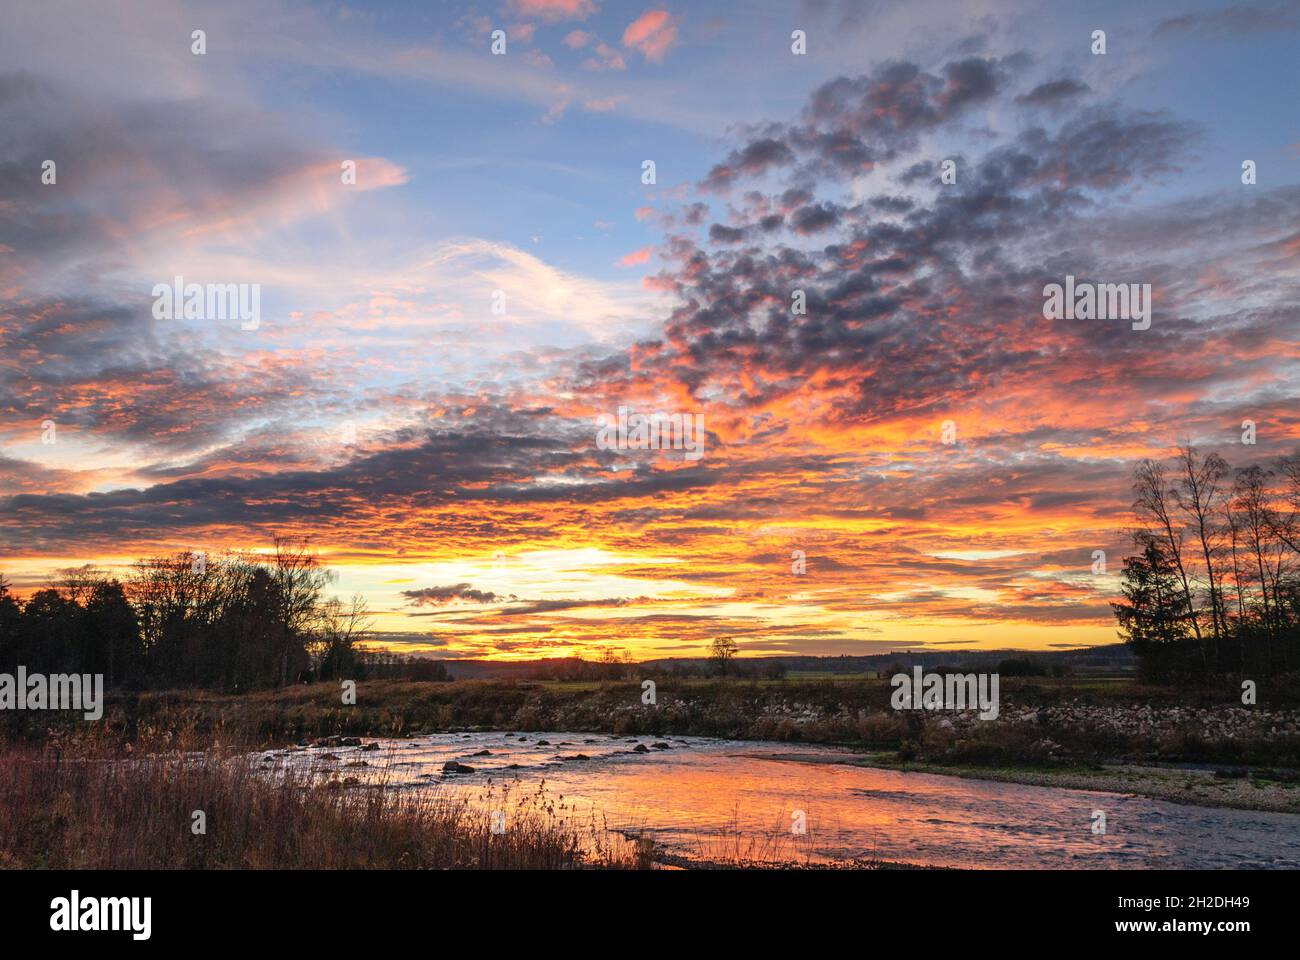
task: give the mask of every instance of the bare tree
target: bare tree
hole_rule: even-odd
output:
[[[1204,564],[1211,617],[1211,628],[1214,645],[1213,658],[1217,664],[1220,643],[1227,631],[1219,566],[1222,556],[1222,529],[1217,519],[1227,499],[1227,493],[1223,480],[1231,474],[1228,464],[1216,453],[1198,459],[1197,449],[1188,442],[1181,448],[1177,459],[1180,471],[1178,481],[1173,490],[1175,501],[1188,519]]]
[[[738,647],[735,641],[729,637],[718,637],[711,643],[711,659],[717,663],[720,675],[726,675],[730,662],[734,659],[738,651]]]
[[[1268,472],[1256,465],[1239,472],[1234,487],[1233,506],[1241,518],[1244,540],[1253,574],[1257,577],[1264,624],[1271,641],[1275,635],[1274,608],[1276,604],[1276,590],[1279,571],[1274,561],[1273,530],[1277,527],[1268,492]]]
[[[1171,564],[1176,573],[1193,631],[1202,650],[1202,658],[1208,663],[1187,567],[1184,561],[1182,525],[1175,526],[1170,502],[1172,498],[1162,464],[1145,458],[1136,468],[1134,476],[1135,510],[1148,535],[1158,543],[1161,551]]]
[[[80,606],[84,606],[96,587],[111,580],[108,571],[90,564],[81,567],[60,569],[60,578],[56,585],[66,599]]]
[[[1273,533],[1279,541],[1295,553],[1300,553],[1300,453],[1280,460],[1279,466],[1287,485],[1284,493],[1288,508],[1285,512],[1277,509],[1271,519]]]
[[[1244,521],[1237,508],[1236,494],[1234,485],[1234,497],[1225,507],[1225,519],[1229,535],[1229,544],[1231,560],[1233,589],[1239,621],[1245,621],[1247,600],[1246,593],[1246,581],[1242,566],[1242,554],[1245,548],[1243,541],[1244,535]]]
[[[310,632],[313,617],[317,610],[321,593],[332,578],[329,572],[321,568],[318,558],[310,552],[307,540],[276,536],[274,540],[274,553],[270,559],[269,572],[276,588],[277,617],[282,632],[277,652],[280,668],[280,685],[288,684],[290,677],[290,661],[297,642],[304,642]]]
[[[319,678],[341,679],[350,670],[354,671],[358,664],[358,645],[370,632],[373,622],[366,604],[360,593],[355,595],[347,603],[335,596],[320,606],[317,625],[307,646]]]

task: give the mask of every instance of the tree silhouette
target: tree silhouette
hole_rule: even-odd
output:
[[[711,643],[711,660],[716,666],[720,676],[726,676],[730,664],[738,652],[738,647],[735,641],[729,637],[718,637]]]

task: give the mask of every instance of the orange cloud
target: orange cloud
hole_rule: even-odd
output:
[[[626,28],[622,38],[625,46],[640,50],[647,59],[656,62],[661,62],[666,54],[676,41],[678,18],[673,17],[665,10],[648,10]]]
[[[646,263],[649,259],[653,248],[649,246],[646,246],[623,256],[618,262],[618,266],[629,267]]]

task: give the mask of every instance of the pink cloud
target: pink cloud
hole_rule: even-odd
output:
[[[584,20],[598,9],[594,0],[510,0],[509,6],[512,11],[523,16],[536,16],[548,22],[555,22],[568,19]]]
[[[589,99],[585,101],[583,105],[585,110],[589,112],[611,112],[617,107],[617,100],[613,98],[606,99]]]
[[[566,35],[563,42],[571,49],[579,49],[587,45],[594,39],[594,35],[588,32],[575,29]]]
[[[367,157],[356,160],[356,180],[355,187],[360,190],[380,189],[402,185],[408,182],[409,174],[407,169],[382,157]],[[319,174],[322,180],[332,187],[335,181],[340,179],[341,167],[331,162],[314,168]]]
[[[596,71],[611,70],[626,70],[626,64],[621,54],[618,50],[603,42],[599,42],[594,49],[598,56],[590,58],[582,63],[585,69]]]
[[[618,261],[618,266],[629,267],[647,263],[653,250],[651,246],[647,246],[627,254]]]
[[[564,115],[570,104],[569,99],[562,99],[552,104],[541,120],[542,124],[550,125],[559,121]]]
[[[647,59],[656,62],[660,62],[677,40],[678,18],[672,16],[665,10],[648,10],[626,28],[622,40],[625,46],[640,50]]]
[[[649,276],[642,278],[641,282],[644,289],[656,292],[676,292],[678,289],[678,283],[672,279],[661,274],[657,276]]]

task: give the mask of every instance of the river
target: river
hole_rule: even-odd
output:
[[[622,737],[599,734],[494,732],[438,735],[379,741],[378,751],[349,747],[270,753],[276,763],[322,770],[370,781],[381,777],[391,787],[411,789],[433,786],[442,794],[492,806],[504,790],[516,798],[543,790],[559,814],[627,836],[653,836],[657,849],[690,860],[740,859],[824,864],[866,859],[963,868],[1131,869],[1160,868],[1300,868],[1300,815],[1189,806],[1131,795],[1004,783],[849,765],[837,761],[853,754],[833,747],[684,737]],[[474,768],[472,772],[444,773],[449,760]],[[1105,815],[1105,832],[1095,832],[1099,811]]]

